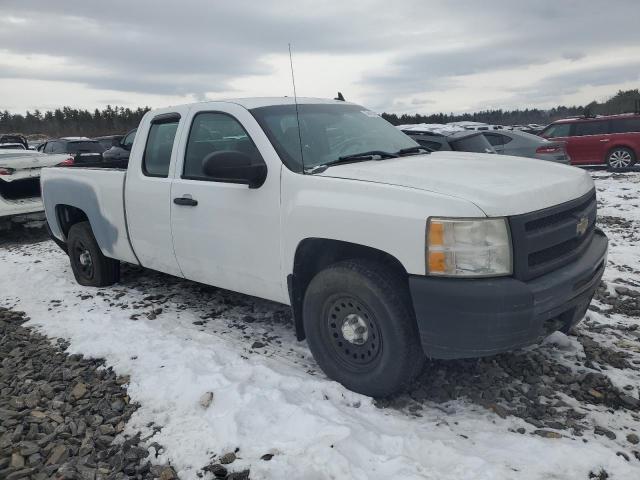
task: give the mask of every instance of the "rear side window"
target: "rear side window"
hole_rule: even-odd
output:
[[[583,122],[575,123],[573,127],[573,131],[572,136],[600,135],[608,133],[608,121],[589,121],[587,122]]]
[[[438,151],[442,148],[442,144],[438,142],[426,140],[423,140],[414,138],[414,140],[418,142],[421,146],[428,148],[433,151]]]
[[[260,155],[257,148],[240,123],[233,117],[225,113],[213,112],[200,112],[194,118],[189,135],[186,151],[182,178],[198,180],[212,180],[203,172],[203,160],[212,153],[222,151],[238,151],[246,154],[258,161]]]
[[[496,153],[491,144],[487,140],[483,134],[480,133],[475,135],[471,135],[455,141],[450,141],[453,150],[466,152],[489,153]]]
[[[485,133],[484,135],[492,146],[501,146],[508,143],[512,141],[512,138],[505,135],[493,133]]]
[[[551,138],[568,137],[570,132],[570,128],[571,124],[567,123],[562,123],[560,124],[556,124],[549,127],[544,131],[540,135],[546,138]]]
[[[152,121],[148,136],[143,159],[142,166],[144,174],[148,176],[159,177],[167,177],[168,175],[172,150],[179,120],[179,115],[175,114],[168,116],[163,115]]]
[[[615,119],[611,121],[611,133],[619,133],[640,132],[640,117],[635,118]]]
[[[79,141],[75,141],[67,143],[66,153],[74,154],[81,153],[102,153],[104,149],[101,146],[99,142]]]

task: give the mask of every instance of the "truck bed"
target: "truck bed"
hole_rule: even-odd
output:
[[[70,206],[80,209],[86,213],[99,246],[104,255],[133,263],[138,263],[129,241],[126,222],[124,203],[124,185],[127,171],[119,168],[105,167],[102,163],[98,166],[58,167],[43,169],[41,176],[41,185],[47,220],[54,236],[65,243],[66,233],[60,219],[60,210]]]

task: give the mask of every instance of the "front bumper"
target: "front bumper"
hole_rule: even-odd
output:
[[[608,240],[602,231],[596,230],[590,246],[579,259],[563,267],[527,282],[513,278],[465,279],[410,276],[409,284],[423,349],[428,357],[446,359],[477,357],[496,354],[534,343],[556,330],[566,331],[581,320],[585,313],[603,274],[606,262]]]

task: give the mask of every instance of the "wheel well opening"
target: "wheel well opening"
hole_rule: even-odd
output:
[[[88,218],[84,211],[76,207],[68,205],[56,205],[56,216],[65,239],[68,237],[69,230],[73,225],[84,221],[88,221]]]
[[[408,275],[402,264],[390,254],[374,248],[353,243],[335,240],[318,238],[310,238],[302,241],[297,247],[294,260],[293,274],[288,277],[288,287],[294,318],[297,338],[301,340],[305,338],[302,316],[302,304],[307,287],[316,274],[330,265],[347,260],[364,260],[376,262],[397,273],[408,289]]]

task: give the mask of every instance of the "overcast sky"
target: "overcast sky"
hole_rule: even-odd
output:
[[[548,107],[560,104],[583,104],[593,99],[604,100],[619,89],[640,88],[640,0],[620,0],[450,1],[298,0],[294,2],[233,0],[0,0],[0,110],[51,109],[66,105],[89,108],[111,105],[156,107],[205,99],[254,96],[280,96],[292,94],[287,45],[292,42],[298,96],[334,97],[339,89],[347,98],[378,111],[420,113],[473,111],[489,108]]]

